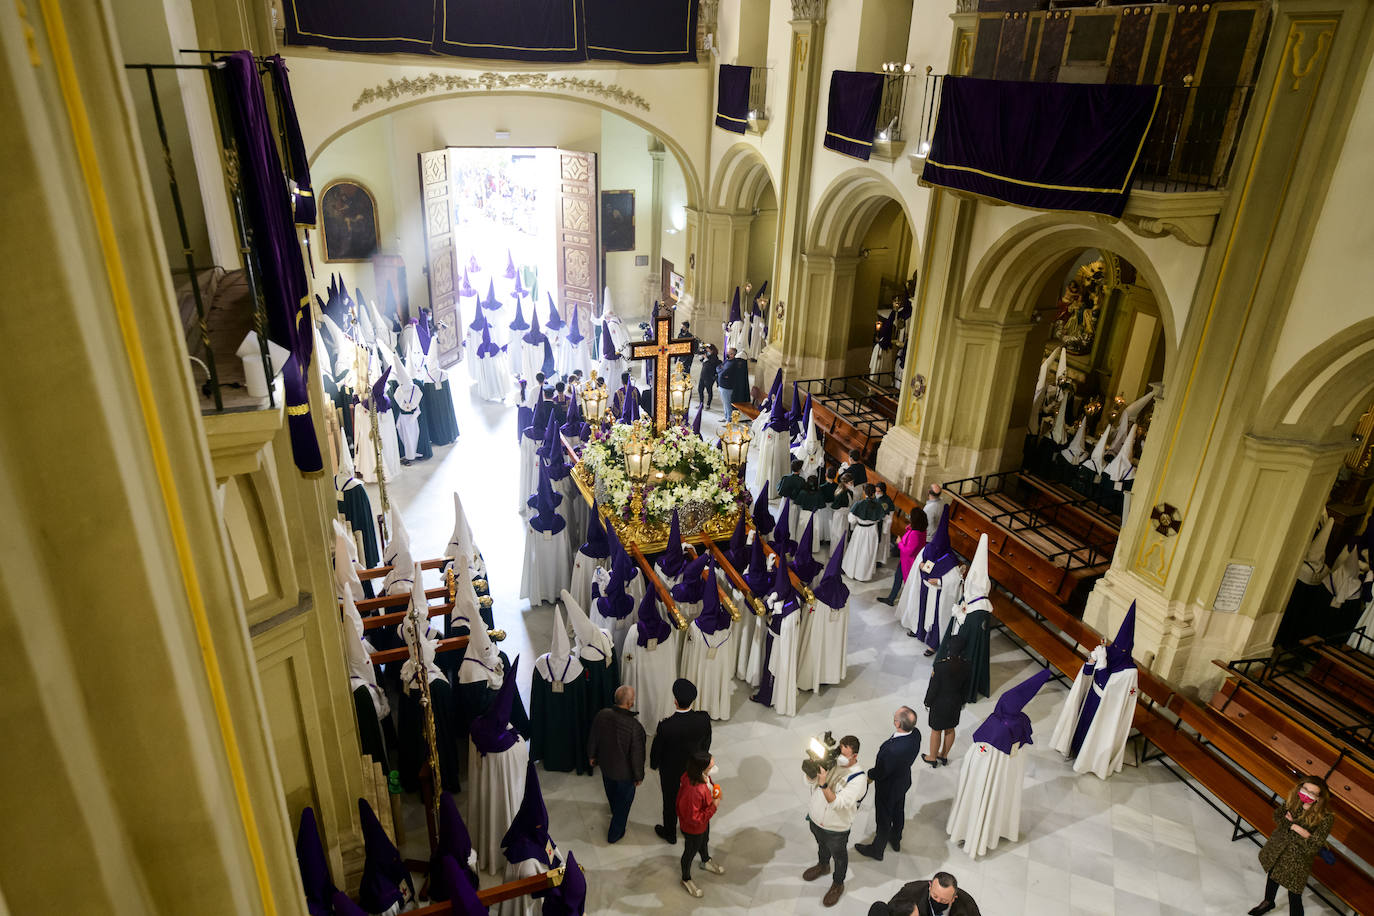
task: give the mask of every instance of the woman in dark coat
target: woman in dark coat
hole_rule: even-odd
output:
[[[1299,916],[1304,912],[1301,896],[1310,875],[1313,860],[1322,851],[1334,820],[1334,815],[1329,809],[1327,782],[1318,777],[1305,776],[1293,787],[1284,803],[1275,809],[1273,816],[1276,827],[1259,853],[1259,860],[1267,875],[1264,901],[1249,911],[1252,916],[1259,916],[1274,909],[1278,886],[1283,886],[1288,893],[1289,913]]]
[[[962,709],[968,697],[971,666],[965,656],[967,641],[963,633],[955,633],[946,641],[948,653],[934,663],[924,703],[928,710],[928,721],[931,731],[929,756],[923,755],[922,759],[933,767],[948,764],[948,754],[953,744]]]

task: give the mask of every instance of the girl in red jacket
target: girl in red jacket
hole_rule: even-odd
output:
[[[692,880],[691,871],[692,858],[699,852],[704,870],[718,875],[724,874],[724,868],[712,860],[707,849],[710,819],[716,813],[721,793],[720,787],[711,782],[718,770],[710,753],[702,751],[692,755],[681,778],[676,803],[679,826],[684,836],[684,852],[681,858],[682,882],[684,889],[694,897],[701,897],[703,893]]]

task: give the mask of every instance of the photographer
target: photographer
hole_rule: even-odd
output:
[[[859,739],[849,735],[840,739],[838,760],[832,769],[820,768],[811,783],[807,819],[818,846],[818,864],[807,869],[803,874],[804,880],[811,881],[831,872],[831,858],[836,862],[831,886],[823,898],[823,906],[830,907],[836,904],[843,892],[848,862],[848,837],[857,806],[868,790],[868,777],[858,763]]]

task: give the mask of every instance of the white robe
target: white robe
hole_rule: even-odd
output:
[[[536,899],[529,894],[497,903],[489,912],[495,916],[538,916],[542,911],[542,901]],[[548,869],[538,859],[527,859],[516,863],[506,863],[502,879],[503,884],[543,874]]]
[[[955,845],[962,844],[965,852],[975,859],[998,846],[1001,839],[1018,840],[1022,792],[1027,755],[1022,744],[1013,745],[1011,754],[1004,753],[986,742],[977,742],[965,755],[946,830]]]
[[[873,578],[878,557],[880,522],[872,522],[859,519],[850,513],[849,522],[852,526],[851,534],[841,564],[844,574],[855,580],[866,582]]]
[[[419,408],[424,393],[419,385],[412,382],[398,387],[392,397],[401,412],[395,422],[399,438],[404,447],[404,459],[411,461],[417,460],[421,416]]]
[[[566,520],[570,546],[574,554],[585,540],[590,508],[570,473],[560,481],[554,482],[554,491],[565,497],[560,505],[560,512]]]
[[[563,529],[552,535],[527,527],[520,591],[520,598],[529,600],[531,606],[557,601],[562,590],[568,588],[571,583],[571,551],[566,524]]]
[[[747,330],[743,320],[728,323],[725,332],[724,348],[727,353],[730,348],[736,348],[740,356],[747,357],[748,349]]]
[[[640,721],[650,736],[656,731],[657,723],[674,712],[675,704],[671,689],[678,676],[678,631],[671,627],[667,639],[651,647],[637,645],[639,626],[637,621],[628,628],[625,640],[621,671],[621,683],[635,687],[637,709]]]
[[[757,460],[750,469],[751,488],[756,494],[760,491],[764,482],[768,484],[770,496],[775,495],[779,481],[790,472],[790,435],[786,430],[778,431],[765,427],[761,434],[761,440]]]
[[[376,483],[376,448],[374,443],[370,411],[359,403],[354,409],[355,421],[354,425],[356,446],[355,463],[358,477],[367,482]],[[390,410],[377,412],[378,432],[381,444],[384,479],[389,482],[399,474],[401,465],[395,419]]]
[[[797,674],[797,689],[815,691],[825,684],[840,684],[847,674],[847,641],[850,615],[847,604],[839,609],[833,609],[818,600],[801,625],[800,647]]]
[[[746,607],[749,612],[732,629],[738,627],[740,631],[737,637],[736,677],[753,687],[759,686],[766,627],[763,618],[757,616],[744,600],[740,592],[736,591],[733,597],[743,616]]]
[[[680,676],[691,681],[698,689],[697,708],[706,711],[714,720],[729,720],[731,712],[731,699],[734,688],[735,638],[735,625],[721,629],[711,634],[704,634],[693,621],[684,632]]]
[[[484,400],[496,402],[504,402],[510,393],[512,376],[509,362],[505,353],[498,353],[493,355],[474,357],[477,375],[477,395]]]
[[[926,589],[927,603],[934,602],[934,617],[930,616],[932,608],[927,608],[926,619],[927,627],[935,626],[941,635],[959,596],[959,586],[962,580],[958,566],[954,566],[941,577],[939,589]],[[920,572],[919,566],[924,561],[924,548],[917,555],[910,572],[903,584],[898,603],[897,610],[902,626],[911,632],[917,632],[920,619],[921,590],[919,586]]]
[[[1133,667],[1112,673],[1100,693],[1100,702],[1072,768],[1079,773],[1092,772],[1103,780],[1122,769],[1126,740],[1130,731],[1135,710],[1138,679],[1138,671]],[[1077,676],[1062,709],[1051,739],[1051,747],[1069,757],[1080,712],[1089,690],[1097,690],[1093,680],[1093,669],[1086,663]],[[1105,653],[1099,646],[1092,657],[1105,659]]]
[[[632,598],[633,605],[630,612],[623,618],[609,618],[601,615],[598,601],[590,601],[589,606],[589,617],[594,625],[606,631],[611,637],[617,657],[622,657],[628,631],[636,619],[638,606],[643,597],[645,585],[642,573],[634,578],[624,591]],[[625,678],[622,671],[622,684]],[[604,584],[601,591],[604,593]]]
[[[500,843],[518,811],[524,795],[529,755],[528,744],[521,738],[512,747],[494,754],[482,755],[470,744],[468,773],[470,790],[464,793],[470,806],[465,819],[481,870],[495,872],[505,862]]]
[[[755,318],[751,317],[749,324],[749,340],[748,345],[749,359],[757,360],[767,342],[767,334],[765,322],[762,316]]]
[[[795,716],[797,708],[799,640],[800,615],[805,611],[800,609],[788,615],[781,623],[778,634],[774,636],[772,649],[768,659],[768,670],[774,677],[772,697],[772,706],[780,715]]]
[[[895,348],[890,347],[884,350],[875,344],[872,349],[869,362],[869,374],[873,375],[892,371],[895,360],[896,352]]]
[[[609,563],[609,559],[595,559],[584,554],[579,550],[574,554],[569,592],[578,606],[585,609],[592,608],[591,599],[591,590],[594,572],[598,569],[606,569]]]
[[[542,443],[522,434],[519,445],[519,483],[517,491],[518,511],[522,518],[528,518],[532,511],[528,504],[528,499],[536,493],[538,485],[540,458],[536,454]]]

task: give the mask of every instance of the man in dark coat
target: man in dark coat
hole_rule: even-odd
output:
[[[587,746],[587,753],[591,767],[600,766],[605,790],[611,810],[611,820],[606,841],[611,844],[618,842],[624,835],[636,788],[643,781],[645,731],[634,716],[635,690],[631,685],[621,685],[614,694],[615,706],[600,710],[594,718]]]
[[[719,372],[718,380],[723,396],[723,409],[727,418],[729,416],[730,405],[736,402],[747,403],[751,400],[748,366],[747,361],[739,356],[736,349],[732,347],[727,352],[727,358]]]
[[[672,715],[660,721],[650,749],[649,766],[659,772],[663,805],[663,823],[654,827],[656,834],[670,844],[675,844],[677,839],[677,820],[676,803],[681,777],[690,758],[698,751],[709,751],[712,736],[710,717],[705,711],[691,709],[698,692],[694,684],[685,678],[677,678],[672,687],[676,710]]]
[[[930,879],[905,884],[888,903],[876,902],[871,905],[867,916],[980,916],[980,911],[972,896],[960,889],[954,876],[946,872],[938,872]]]
[[[863,855],[881,861],[889,842],[894,851],[899,851],[905,818],[904,802],[911,785],[911,768],[921,749],[921,736],[916,729],[917,715],[913,709],[903,705],[893,715],[894,734],[879,747],[874,765],[868,772],[869,779],[876,786],[874,807],[876,827],[875,839],[868,845],[858,844],[855,849]]]

